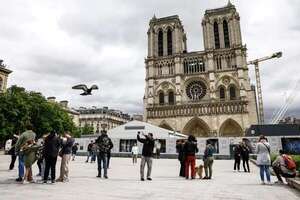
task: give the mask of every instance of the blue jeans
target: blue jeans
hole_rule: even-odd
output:
[[[261,181],[264,181],[264,172],[266,174],[267,180],[269,183],[271,181],[270,174],[269,165],[259,165],[260,169],[260,173]]]
[[[102,163],[104,171],[104,176],[107,176],[107,154],[105,153],[100,153],[97,155],[98,167],[98,175],[101,176],[101,170],[102,168],[101,163]]]
[[[24,176],[24,155],[19,155],[18,158],[19,163],[18,168],[19,178],[23,178]]]

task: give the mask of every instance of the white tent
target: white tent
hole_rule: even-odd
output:
[[[179,138],[184,138],[187,136],[186,135],[176,132],[165,129],[145,122],[137,121],[131,121],[127,123],[112,129],[108,130],[108,134],[110,138],[132,139],[136,139],[138,131],[145,134],[152,133],[154,138],[157,139]]]

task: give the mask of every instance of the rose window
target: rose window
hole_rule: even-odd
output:
[[[202,99],[206,94],[207,87],[206,86],[202,81],[193,81],[189,83],[186,88],[186,93],[189,98],[194,101]]]

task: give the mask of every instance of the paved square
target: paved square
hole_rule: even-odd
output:
[[[85,157],[77,157],[75,161],[71,162],[70,171],[70,182],[66,183],[47,184],[18,184],[14,182],[17,172],[16,168],[12,171],[7,170],[10,160],[9,156],[0,155],[0,200],[12,200],[39,199],[46,200],[55,199],[59,200],[90,199],[102,199],[106,200],[119,199],[140,199],[144,200],[151,199],[155,200],[166,199],[172,199],[205,200],[230,199],[235,200],[242,199],[248,200],[252,199],[265,200],[295,200],[300,198],[300,193],[286,186],[274,186],[260,185],[259,181],[258,169],[253,165],[250,166],[252,170],[251,174],[245,173],[236,173],[232,171],[233,161],[217,160],[214,164],[214,175],[212,180],[185,180],[177,176],[179,164],[176,159],[166,159],[154,160],[153,173],[153,181],[147,181],[143,182],[139,181],[139,165],[133,165],[130,158],[112,158],[111,163],[111,168],[108,173],[109,177],[107,180],[96,178],[97,170],[97,164],[85,163]],[[37,167],[35,163],[33,170],[35,175],[37,172]],[[59,169],[59,161],[56,168]],[[203,161],[197,160],[198,164]],[[274,182],[276,177],[272,177]]]

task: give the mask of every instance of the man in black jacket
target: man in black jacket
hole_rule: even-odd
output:
[[[61,139],[61,144],[62,148],[60,152],[61,160],[60,176],[59,177],[56,181],[61,182],[69,181],[69,162],[71,158],[72,147],[74,143],[75,140],[72,138],[68,132],[65,132],[64,136]]]
[[[107,173],[107,155],[110,150],[111,150],[112,146],[112,142],[111,140],[108,136],[106,132],[107,131],[102,131],[100,136],[97,138],[96,143],[98,147],[97,162],[98,160],[98,173],[97,177],[100,178],[101,178],[101,172],[102,168],[101,163],[103,164],[104,174],[104,178],[106,179],[108,178]]]
[[[51,182],[54,183],[55,183],[55,179],[56,173],[55,175],[55,170],[57,159],[58,154],[60,145],[60,140],[56,133],[57,132],[52,131],[45,139],[44,150],[43,148],[43,153],[45,160],[46,164],[45,164],[44,183],[47,183],[48,178],[50,169],[51,169]]]
[[[195,137],[193,135],[189,135],[188,138],[188,139],[185,143],[183,149],[185,157],[185,176],[187,180],[189,177],[189,167],[191,167],[191,178],[194,179],[196,175],[195,167],[196,157],[195,155],[198,151],[197,145],[197,141]]]
[[[148,133],[148,135],[144,135],[145,137],[146,138],[141,138],[140,136],[140,132],[138,132],[137,139],[139,142],[143,143],[142,156],[141,160],[140,171],[141,181],[144,181],[144,173],[145,163],[147,163],[147,180],[153,180],[151,179],[152,161],[154,144],[153,134],[152,133]]]

